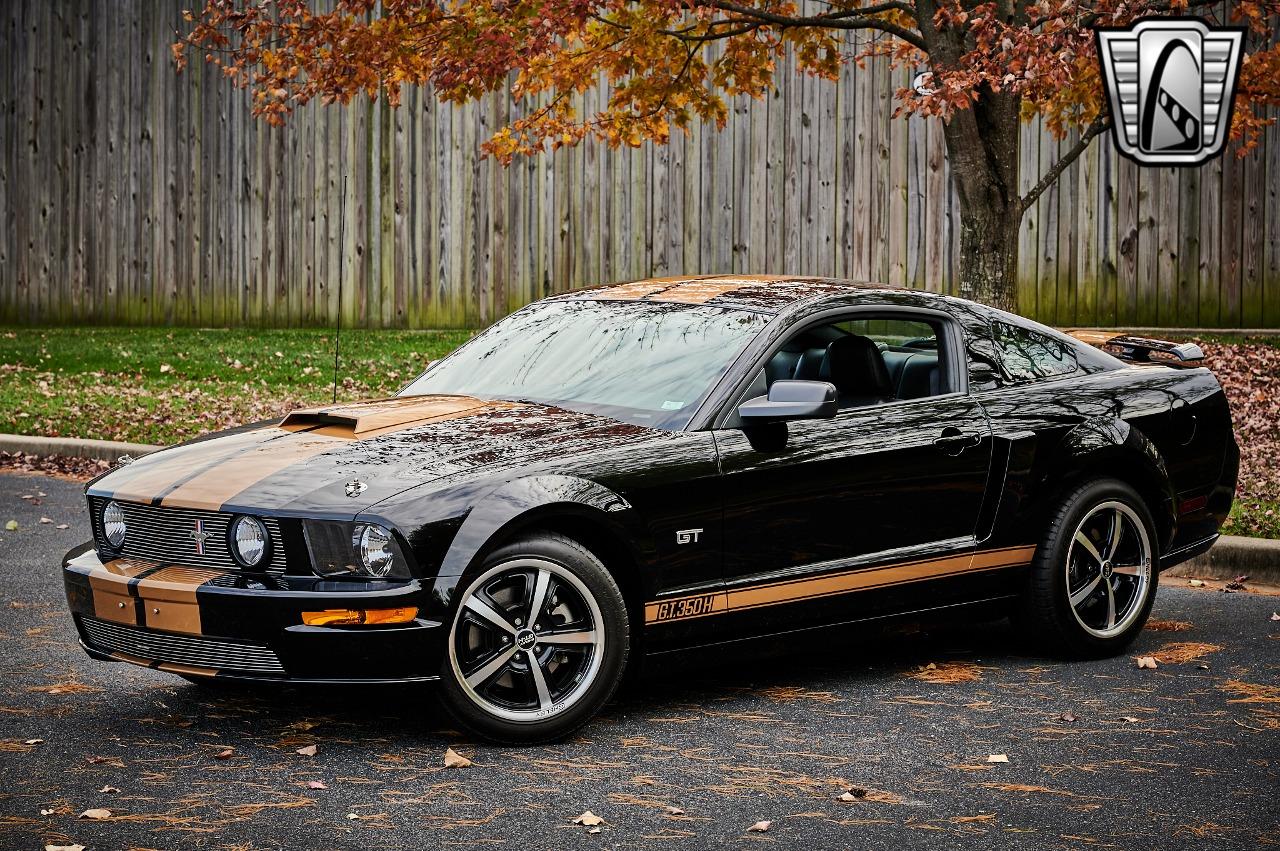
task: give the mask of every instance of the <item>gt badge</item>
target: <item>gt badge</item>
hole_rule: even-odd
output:
[[[678,545],[682,545],[699,542],[700,537],[704,530],[701,527],[696,529],[680,530],[676,532],[676,541]]]
[[[723,594],[712,593],[698,596],[649,604],[646,608],[646,622],[653,623],[697,617],[724,612],[727,600]]]
[[[347,497],[352,498],[357,497],[367,489],[368,485],[364,482],[356,478],[345,483],[345,492]]]
[[[1095,31],[1097,50],[1107,90],[1114,141],[1122,154],[1144,165],[1198,165],[1222,153],[1228,133],[1241,56],[1245,27],[1211,27],[1198,18],[1146,18],[1126,28],[1099,28]]]

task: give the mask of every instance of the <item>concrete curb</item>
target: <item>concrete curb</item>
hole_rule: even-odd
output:
[[[0,451],[39,456],[55,455],[76,458],[100,460],[114,463],[121,455],[129,455],[136,458],[164,448],[160,446],[114,441],[0,434]]]
[[[1248,575],[1251,581],[1259,584],[1280,585],[1280,540],[1241,537],[1237,536],[1222,536],[1208,552],[1169,570],[1166,575],[1230,580],[1241,575]]]

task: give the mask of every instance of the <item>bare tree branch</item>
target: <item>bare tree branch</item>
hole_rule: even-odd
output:
[[[1027,193],[1019,199],[1018,206],[1019,216],[1023,213],[1059,178],[1063,171],[1085,151],[1093,139],[1108,129],[1110,123],[1107,119],[1099,117],[1087,128],[1075,145],[1055,163]]]
[[[923,38],[915,31],[884,20],[865,16],[863,9],[855,13],[845,12],[825,13],[813,16],[795,16],[779,14],[725,0],[691,0],[691,5],[731,12],[745,18],[756,20],[783,28],[819,28],[853,30],[877,30],[896,37],[912,45],[923,52],[928,52]]]

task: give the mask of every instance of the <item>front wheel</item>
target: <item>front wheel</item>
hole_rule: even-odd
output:
[[[629,651],[629,618],[623,597],[611,574],[591,552],[569,538],[548,534],[522,539],[501,547],[488,558],[477,574],[462,581],[442,673],[441,701],[448,712],[464,727],[490,740],[507,743],[536,743],[562,738],[587,722],[613,694],[621,679]]]
[[[1157,535],[1152,517],[1141,497],[1129,486],[1117,480],[1104,479],[1083,483],[1066,494],[1051,517],[1045,536],[1038,549],[1018,618],[1025,629],[1047,649],[1070,656],[1098,657],[1122,653],[1143,628],[1154,602],[1157,582]]]

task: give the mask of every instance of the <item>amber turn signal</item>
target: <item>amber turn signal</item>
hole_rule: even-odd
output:
[[[402,607],[398,608],[361,610],[343,609],[331,609],[320,611],[302,613],[303,624],[315,626],[385,624],[409,623],[417,617],[418,609],[414,607]]]

